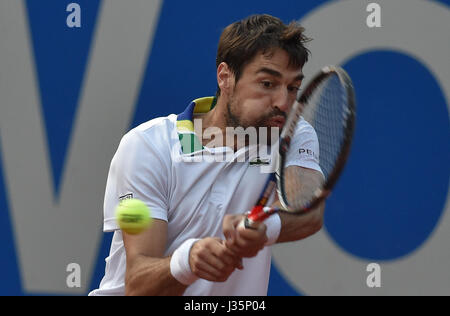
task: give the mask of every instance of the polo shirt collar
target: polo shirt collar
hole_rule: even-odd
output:
[[[206,113],[213,109],[217,101],[217,97],[203,97],[191,101],[187,108],[181,113],[177,115],[177,120],[176,124],[178,136],[183,154],[192,154],[199,151],[203,150],[204,148],[197,135],[195,134],[194,129],[193,118],[194,114]]]

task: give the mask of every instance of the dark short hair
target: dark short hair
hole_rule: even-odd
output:
[[[244,67],[253,60],[257,53],[261,52],[265,54],[276,48],[280,48],[286,51],[289,56],[289,66],[296,67],[302,67],[307,62],[310,52],[304,45],[310,39],[303,34],[305,29],[296,22],[292,22],[286,25],[278,18],[265,14],[253,15],[231,24],[224,29],[219,40],[216,62],[216,68],[220,63],[225,62],[234,74],[237,82],[242,74]],[[218,88],[216,96],[220,96],[220,88]]]

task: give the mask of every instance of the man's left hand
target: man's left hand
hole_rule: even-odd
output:
[[[223,221],[223,232],[226,239],[226,246],[238,256],[243,257],[253,257],[257,255],[260,250],[264,247],[267,241],[266,231],[267,227],[263,222],[255,229],[249,229],[238,225],[245,217],[245,215],[226,215]]]

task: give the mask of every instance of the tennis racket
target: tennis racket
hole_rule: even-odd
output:
[[[262,192],[255,205],[240,224],[248,228],[255,228],[265,219],[276,212],[285,211],[300,214],[304,214],[314,209],[327,198],[338,179],[344,167],[350,150],[354,129],[356,109],[353,85],[349,76],[342,68],[335,66],[327,66],[314,76],[303,92],[299,93],[287,117],[286,122],[280,135],[279,152],[276,171],[269,176]],[[316,132],[319,144],[319,164],[323,175],[318,182],[316,177],[314,185],[310,185],[311,179],[305,169],[286,165],[288,152],[298,124],[302,118],[310,124]],[[265,206],[275,188],[277,189],[278,197],[282,207],[271,207]],[[297,147],[291,150],[299,150]]]

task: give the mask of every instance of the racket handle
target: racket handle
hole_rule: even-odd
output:
[[[261,222],[262,222],[271,215],[275,213],[278,210],[270,207],[264,207],[259,205],[254,207],[253,207],[252,211],[248,214],[245,217],[238,225],[238,227],[244,227],[248,229],[257,229],[259,226]]]
[[[258,228],[259,224],[259,222],[255,222],[248,218],[248,216],[245,216],[237,226],[238,228],[243,227],[247,229],[252,229],[256,230]]]

